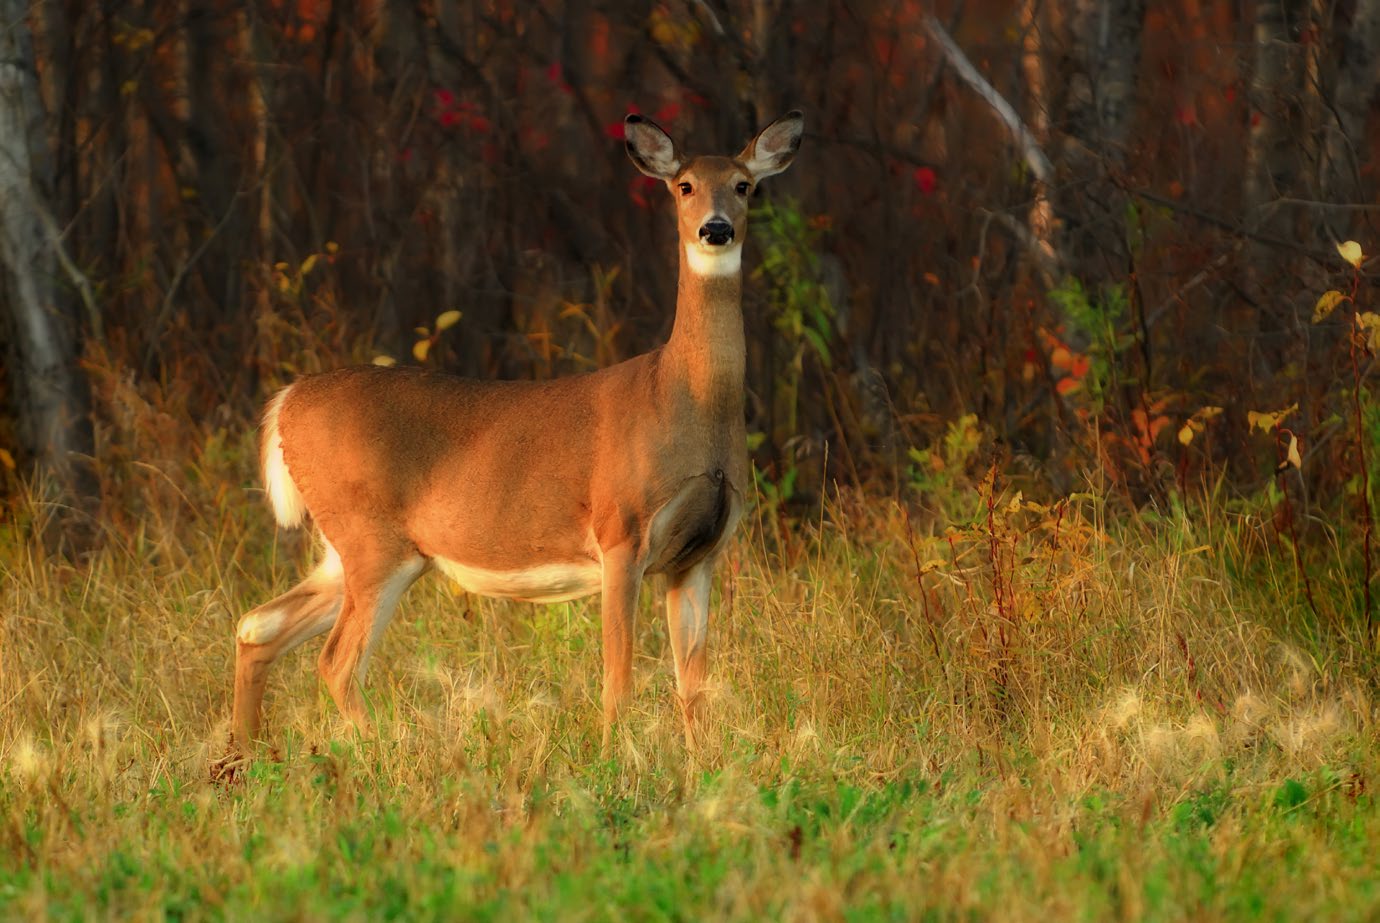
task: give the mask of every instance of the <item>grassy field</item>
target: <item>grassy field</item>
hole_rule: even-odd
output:
[[[22,503],[0,522],[0,918],[752,920],[1375,919],[1380,913],[1374,665],[1355,622],[1359,584],[1334,551],[1312,558],[1315,616],[1264,509],[1212,498],[1189,510],[1112,515],[1095,491],[1043,507],[1020,500],[1014,489],[962,483],[910,519],[892,499],[843,496],[814,514],[782,519],[769,503],[757,505],[717,584],[707,734],[698,753],[683,747],[657,589],[648,587],[638,628],[635,701],[611,759],[601,759],[597,601],[539,607],[465,597],[432,575],[409,591],[369,674],[376,733],[359,739],[344,728],[315,674],[316,644],[286,658],[271,681],[266,714],[276,747],[228,782],[209,771],[225,747],[237,615],[292,583],[311,554],[306,536],[273,532],[252,473],[250,435],[219,435],[124,468],[102,551],[80,566],[50,558],[23,534],[39,511]]]

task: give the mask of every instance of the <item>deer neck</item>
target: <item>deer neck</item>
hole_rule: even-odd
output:
[[[745,371],[745,344],[742,312],[741,243],[728,254],[706,257],[700,252],[681,245],[677,303],[673,330],[665,350],[677,377],[684,381],[690,396],[697,403],[711,410],[731,402],[733,412],[741,414]]]

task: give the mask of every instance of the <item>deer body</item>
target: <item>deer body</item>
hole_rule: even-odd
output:
[[[784,168],[799,142],[801,120],[795,112],[765,129],[737,159],[701,157],[686,162],[660,128],[631,115],[627,127],[629,152],[642,170],[665,179],[680,199],[681,263],[674,330],[665,346],[599,371],[542,382],[476,381],[418,369],[350,368],[304,378],[278,393],[265,412],[262,466],[279,524],[296,526],[309,511],[326,549],[324,560],[300,585],[243,617],[237,635],[234,732],[245,743],[255,737],[268,666],[286,650],[329,630],[319,669],[343,713],[363,720],[359,685],[370,654],[403,590],[431,566],[447,574],[471,593],[552,603],[602,592],[605,740],[630,684],[632,623],[641,581],[650,574],[666,574],[668,620],[680,695],[690,735],[704,667],[711,569],[735,528],[749,484],[743,414],[744,358],[740,259],[747,200],[742,186]],[[697,187],[704,199],[689,208]]]

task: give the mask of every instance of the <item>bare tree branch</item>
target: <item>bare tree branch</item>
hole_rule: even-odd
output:
[[[926,28],[939,45],[949,63],[957,73],[994,111],[1009,130],[1035,176],[1042,181],[1048,183],[1053,182],[1054,172],[1052,164],[1039,145],[1034,135],[1021,119],[1015,110],[979,72],[944,28],[933,16],[927,16],[925,20]]]

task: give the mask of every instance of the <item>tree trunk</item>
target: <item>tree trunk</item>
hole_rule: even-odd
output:
[[[1380,81],[1380,0],[1357,0],[1350,27],[1344,40],[1332,99],[1336,118],[1328,124],[1325,139],[1326,162],[1324,199],[1335,204],[1359,203],[1362,196],[1359,166],[1365,160],[1367,119]],[[1340,212],[1327,215],[1330,228],[1339,240],[1354,236],[1349,227],[1353,213]]]
[[[1055,202],[1055,210],[1064,227],[1061,255],[1067,267],[1093,291],[1109,266],[1115,276],[1124,272],[1124,198],[1105,178],[1125,161],[1126,147],[1133,121],[1145,10],[1144,0],[1075,0],[1063,15],[1057,7],[1049,8],[1053,33],[1061,38],[1062,103],[1058,108],[1067,133],[1061,153],[1060,174],[1067,184]]]
[[[1306,4],[1300,0],[1259,0],[1254,28],[1255,57],[1251,88],[1252,111],[1247,154],[1244,201],[1247,217],[1268,228],[1275,223],[1265,211],[1274,198],[1292,189],[1298,163],[1296,130],[1300,127],[1299,101],[1302,97],[1302,55],[1298,38],[1306,13]]]
[[[94,511],[98,491],[91,463],[94,448],[89,387],[79,363],[73,298],[57,284],[56,242],[43,215],[51,214],[52,162],[47,142],[25,0],[0,0],[0,301],[9,335],[6,359],[22,447],[34,461],[40,475],[50,476],[63,495],[55,498],[66,513],[54,517],[49,538],[66,547],[80,547],[90,535],[87,515]]]
[[[1022,43],[1021,70],[1025,80],[1029,114],[1028,123],[1035,140],[1042,150],[1048,150],[1050,134],[1050,110],[1043,52],[1042,26],[1038,17],[1038,0],[1023,0],[1020,16]],[[1037,261],[1035,265],[1046,288],[1053,288],[1059,281],[1048,268],[1063,263],[1059,253],[1055,218],[1048,183],[1037,177],[1031,182],[1034,199],[1027,221],[1037,247],[1045,258],[1043,262]]]
[[[1124,158],[1126,141],[1131,127],[1139,67],[1145,8],[1144,0],[1074,0],[1063,31],[1068,63],[1068,82],[1065,109],[1070,135],[1097,156],[1119,164]]]

